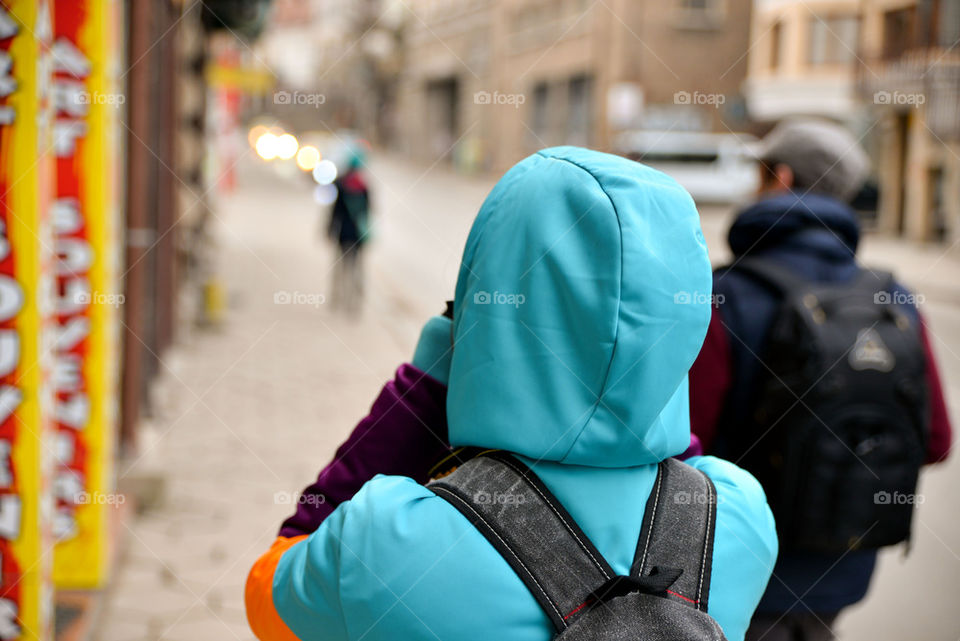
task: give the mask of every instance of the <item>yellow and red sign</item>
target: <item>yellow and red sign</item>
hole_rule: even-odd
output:
[[[122,501],[112,490],[112,457],[114,406],[114,339],[117,310],[123,300],[115,281],[115,132],[118,110],[125,98],[113,85],[112,63],[117,45],[115,2],[104,0],[56,0],[54,5],[53,82],[55,117],[56,197],[51,210],[57,257],[56,273],[55,410],[57,467],[54,482],[56,506],[53,529],[57,542],[54,558],[54,581],[57,588],[77,589],[101,587],[107,578],[109,511]]]
[[[51,163],[47,152],[51,143],[49,102],[50,16],[48,4],[40,0],[0,0],[0,567],[0,639],[44,639],[49,637],[51,541],[47,525],[51,514],[49,483],[50,442],[46,419],[52,404],[47,381],[50,370],[45,342],[51,334],[47,322],[52,308],[51,251],[53,242],[48,221],[48,195],[53,193]]]

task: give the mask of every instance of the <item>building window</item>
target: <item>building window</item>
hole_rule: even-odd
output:
[[[883,40],[882,53],[884,60],[890,60],[900,58],[906,51],[912,47],[914,42],[915,16],[914,8],[909,8],[889,11],[884,14],[883,23]]]
[[[573,76],[570,80],[568,88],[568,110],[566,144],[585,146],[590,145],[592,118],[591,100],[592,94],[592,79],[588,74]]]
[[[689,13],[716,12],[721,9],[719,0],[678,0],[681,10]]]
[[[725,11],[725,0],[676,0],[675,10],[676,16],[675,22],[677,27],[698,29],[707,28],[716,28],[722,24]]]
[[[938,11],[934,19],[934,29],[939,32],[935,35],[937,45],[948,49],[955,46],[960,38],[960,2],[953,0],[941,0],[938,4]]]
[[[548,130],[549,126],[549,116],[548,112],[549,102],[549,90],[548,85],[544,82],[540,82],[534,86],[532,93],[532,105],[531,128],[538,144],[533,145],[536,147],[545,146],[545,142],[549,136]]]
[[[913,44],[918,47],[939,47],[950,49],[955,46],[960,38],[960,0],[927,0],[917,3],[915,10],[915,22]]]
[[[854,16],[836,16],[822,18],[814,15],[810,20],[809,29],[810,36],[809,43],[809,62],[813,65],[851,63],[856,57],[857,38],[859,23],[858,18]]]
[[[770,50],[770,56],[769,61],[771,70],[775,70],[779,68],[781,61],[783,37],[783,27],[782,22],[778,20],[771,29]]]

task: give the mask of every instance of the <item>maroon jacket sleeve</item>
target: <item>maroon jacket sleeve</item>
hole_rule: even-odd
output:
[[[714,307],[705,341],[689,375],[691,410],[691,432],[698,438],[705,454],[711,452],[718,422],[729,390],[732,383],[731,358],[729,340],[718,309]]]
[[[921,337],[925,353],[926,369],[926,381],[929,392],[929,422],[930,428],[927,457],[926,463],[930,464],[944,461],[947,457],[951,448],[952,434],[952,429],[937,364],[930,340],[926,322],[921,315],[920,321]]]
[[[350,499],[365,483],[377,474],[408,476],[420,482],[426,482],[430,468],[448,453],[446,413],[446,386],[409,364],[404,364],[397,371],[394,379],[386,384],[367,415],[337,450],[334,460],[321,471],[316,482],[306,488],[298,498],[295,513],[283,523],[278,535],[288,537],[312,533],[339,504]]]

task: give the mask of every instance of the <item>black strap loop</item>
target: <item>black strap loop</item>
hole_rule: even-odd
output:
[[[587,600],[588,603],[603,603],[618,597],[633,593],[642,593],[657,596],[666,595],[667,591],[683,573],[683,569],[677,568],[665,568],[655,567],[649,575],[643,577],[625,576],[621,575],[614,577],[592,592]]]

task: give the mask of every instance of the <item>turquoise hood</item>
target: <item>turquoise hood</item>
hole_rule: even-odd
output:
[[[535,154],[510,170],[487,197],[469,237],[457,286],[453,323],[454,345],[447,395],[449,433],[454,444],[505,448],[523,456],[618,574],[629,574],[659,459],[682,452],[690,443],[686,374],[697,353],[708,326],[711,274],[697,213],[689,196],[666,175],[624,159],[576,148],[557,148]],[[275,564],[269,598],[281,621],[302,641],[384,641],[428,639],[547,641],[557,636],[548,616],[502,555],[456,507],[408,477],[377,476],[337,508],[313,534],[290,546]],[[774,522],[757,480],[730,463],[707,456],[687,459],[712,479],[718,495],[708,611],[731,641],[741,641],[773,569],[777,547]],[[403,420],[418,429],[428,405],[422,399],[402,408]]]
[[[570,146],[539,151],[510,169],[488,195],[469,234],[458,278],[454,306],[454,342],[447,405],[451,444],[501,448],[536,459],[596,467],[626,467],[652,463],[685,451],[690,440],[687,375],[705,336],[710,317],[711,269],[696,207],[687,192],[665,174],[624,158]]]

